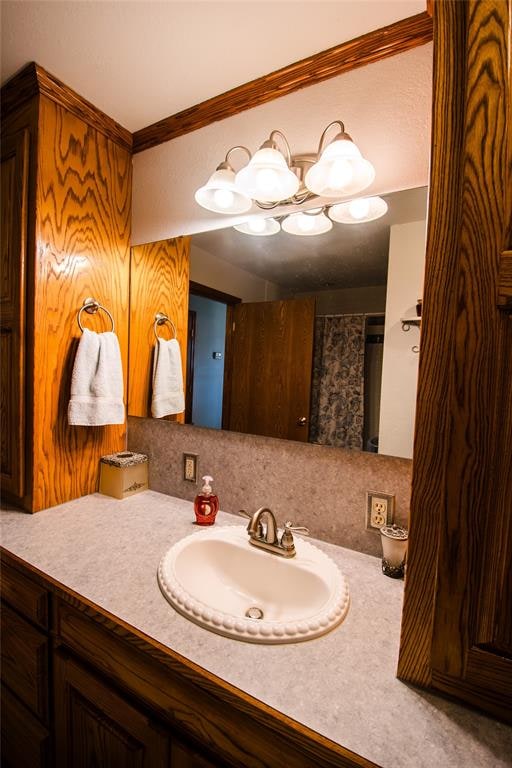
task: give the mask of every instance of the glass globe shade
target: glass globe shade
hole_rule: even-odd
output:
[[[363,223],[375,220],[385,215],[388,209],[387,203],[381,197],[375,196],[374,197],[362,198],[337,204],[330,207],[328,213],[329,217],[334,221],[338,223],[349,224],[356,224]]]
[[[235,179],[236,188],[243,194],[255,200],[263,202],[277,202],[293,196],[299,190],[299,178],[290,170],[282,153],[276,149],[265,147],[257,151],[248,164],[237,173]]]
[[[281,228],[279,222],[273,218],[256,217],[256,216],[238,225],[234,226],[234,229],[244,234],[247,234],[255,236],[270,236],[278,233]]]
[[[363,158],[357,146],[351,141],[347,139],[336,139],[325,148],[318,161],[306,172],[305,183],[310,191],[320,196],[327,197],[339,197],[340,195],[355,194],[369,186],[374,179],[375,175],[374,169],[370,162]]]
[[[252,206],[252,200],[238,190],[235,186],[235,174],[233,170],[225,168],[216,171],[212,174],[207,183],[196,191],[195,196],[196,202],[202,207],[213,212],[225,214],[239,214],[248,212]]]
[[[332,223],[328,217],[323,212],[313,215],[302,212],[291,214],[284,219],[282,223],[282,229],[290,234],[302,236],[312,236],[322,234],[329,231],[332,227]]]

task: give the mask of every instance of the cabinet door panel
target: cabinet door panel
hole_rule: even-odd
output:
[[[48,594],[47,590],[24,575],[6,564],[2,560],[1,569],[0,593],[2,598],[20,613],[46,630],[48,627]]]
[[[6,768],[43,768],[49,765],[49,736],[48,732],[9,691],[6,687],[2,685],[1,698],[1,745],[2,765]]]
[[[46,636],[32,626],[6,605],[2,603],[1,620],[2,637],[1,652],[1,673],[2,679],[33,713],[37,715],[43,722],[47,722],[48,712],[48,640]]]
[[[56,764],[58,768],[89,768],[96,765],[105,768],[166,768],[169,764],[169,740],[166,734],[144,714],[134,707],[97,677],[91,674],[74,661],[59,653],[55,654],[55,714]]]

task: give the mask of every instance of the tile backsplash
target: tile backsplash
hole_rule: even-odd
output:
[[[154,419],[128,417],[128,449],[149,455],[149,483],[151,489],[184,499],[193,500],[201,486],[201,475],[210,474],[223,511],[235,513],[242,507],[251,513],[264,504],[272,509],[280,526],[287,519],[310,528],[313,537],[370,554],[379,555],[381,551],[379,533],[365,530],[366,490],[395,494],[396,498],[395,520],[406,525],[409,509],[412,461],[405,459],[257,436],[213,430]],[[183,481],[183,452],[198,453],[198,484]]]

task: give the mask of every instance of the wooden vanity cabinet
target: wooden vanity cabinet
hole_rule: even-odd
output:
[[[2,672],[2,764],[10,768],[203,768],[317,768],[378,768],[373,764],[292,721],[212,675],[42,575],[7,553],[2,551],[2,608],[5,657]]]

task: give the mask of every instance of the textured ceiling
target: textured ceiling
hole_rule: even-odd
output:
[[[201,1],[197,2],[110,0],[1,0],[2,32],[2,83],[28,62],[34,60],[131,131],[135,130],[290,63],[370,31],[425,10],[425,0],[364,0],[289,2],[234,0],[230,2]]]
[[[427,206],[427,187],[422,187],[385,196],[389,207],[387,215],[376,221],[357,225],[334,224],[329,233],[313,237],[303,237],[290,235],[282,231],[272,237],[257,237],[244,235],[231,228],[206,232],[192,236],[192,244],[207,252],[251,273],[277,284],[286,291],[295,292],[382,285],[386,284],[389,246],[389,229],[391,225],[425,219]]]

